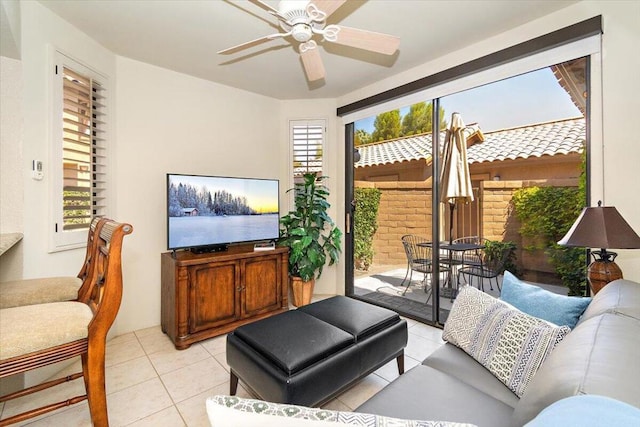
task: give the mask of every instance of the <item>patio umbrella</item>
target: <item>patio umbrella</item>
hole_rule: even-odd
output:
[[[449,204],[450,212],[449,243],[453,241],[453,216],[456,205],[460,203],[468,203],[474,200],[468,163],[467,158],[467,151],[466,138],[464,134],[465,125],[460,114],[453,112],[450,126],[447,130],[444,145],[442,167],[440,177],[440,186],[441,202]]]

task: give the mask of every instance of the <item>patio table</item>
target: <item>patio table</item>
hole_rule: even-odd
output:
[[[440,296],[444,297],[448,297],[452,300],[455,298],[458,284],[456,282],[456,290],[454,290],[452,282],[452,273],[454,262],[453,253],[459,251],[460,255],[459,259],[461,260],[459,264],[463,268],[465,265],[465,259],[464,252],[471,251],[477,252],[477,251],[485,248],[485,245],[473,243],[455,243],[441,242],[438,248],[448,251],[448,255],[444,258],[439,258],[439,260],[447,263],[450,266],[447,278],[445,283],[446,287],[444,286],[440,288]],[[432,247],[433,245],[431,241],[426,243],[418,243],[418,246]],[[480,256],[480,266],[482,266],[482,259]]]

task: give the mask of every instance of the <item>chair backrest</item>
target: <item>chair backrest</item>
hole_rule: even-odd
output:
[[[479,244],[481,243],[483,239],[482,239],[478,236],[467,236],[459,238],[453,240],[452,243],[458,243]]]
[[[513,248],[505,246],[500,249],[499,253],[495,256],[490,257],[485,250],[482,255],[483,259],[483,264],[485,268],[495,274],[496,276],[503,273],[505,268],[506,263],[511,252],[512,252]]]
[[[89,338],[104,339],[118,312],[122,296],[122,277],[121,256],[123,237],[133,231],[131,224],[120,223],[110,220],[105,220],[96,238],[97,242],[97,249],[92,263],[90,279],[85,293],[80,301],[87,304],[95,314],[89,326]]]
[[[410,265],[418,264],[423,265],[431,263],[431,248],[427,246],[419,246],[418,243],[429,243],[429,240],[415,235],[405,235],[401,238],[407,259],[407,260]]]
[[[86,249],[85,259],[81,269],[77,276],[78,278],[82,280],[82,284],[79,290],[77,299],[80,300],[84,297],[89,287],[90,277],[92,272],[93,260],[96,254],[99,240],[98,237],[103,225],[107,220],[106,218],[98,217],[94,217],[89,228]]]

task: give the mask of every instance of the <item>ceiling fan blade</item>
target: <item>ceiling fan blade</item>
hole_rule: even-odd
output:
[[[307,77],[307,80],[311,82],[325,78],[325,71],[322,59],[319,50],[316,46],[316,48],[309,49],[302,51],[302,48],[300,54],[303,64],[304,69]]]
[[[348,46],[367,50],[387,55],[391,55],[398,49],[400,42],[400,38],[395,36],[391,35],[343,26],[339,26],[336,41],[330,40],[337,44]]]
[[[250,47],[256,46],[263,43],[276,38],[274,35],[269,35],[251,41],[222,50],[217,52],[219,54],[231,54]]]
[[[325,13],[327,18],[341,6],[347,1],[345,0],[312,0],[311,3],[315,4],[316,7],[321,11]]]
[[[281,15],[279,11],[268,4],[260,0],[248,0],[252,3],[260,7],[270,13],[286,21],[286,18],[282,15]]]

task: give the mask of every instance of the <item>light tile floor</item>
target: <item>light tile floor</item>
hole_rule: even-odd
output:
[[[225,351],[225,336],[216,337],[193,345],[187,350],[178,351],[158,326],[118,336],[108,342],[106,354],[106,386],[110,426],[152,426],[156,427],[169,426],[209,426],[205,408],[205,398],[217,394],[229,394],[229,375]],[[394,359],[324,406],[334,410],[352,410],[383,388],[398,375],[396,363]],[[405,353],[405,370],[410,369],[443,344],[440,330],[407,318],[409,338]],[[27,408],[72,397],[84,393],[83,381],[79,379],[69,383],[6,403],[0,407],[0,418],[8,417]],[[32,426],[91,426],[88,405],[85,401],[21,424]],[[56,377],[61,377],[80,370],[79,362],[60,372]],[[242,386],[241,381],[237,395],[244,397],[252,397]]]

